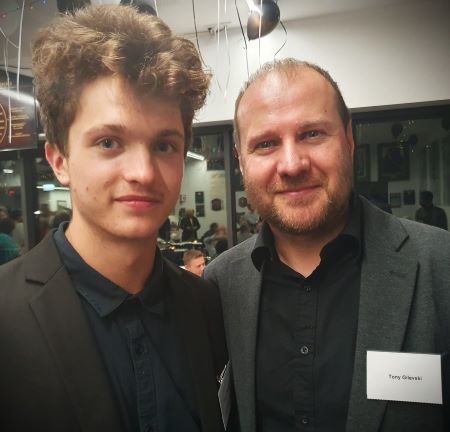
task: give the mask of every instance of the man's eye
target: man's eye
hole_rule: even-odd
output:
[[[321,136],[321,132],[317,130],[313,130],[306,132],[305,135],[306,138],[315,138]]]
[[[176,145],[169,142],[163,141],[156,143],[155,150],[158,152],[163,153],[167,153],[176,151],[177,147]]]
[[[275,141],[271,140],[267,140],[259,143],[255,146],[255,149],[268,149],[272,148],[275,144]]]
[[[111,138],[106,138],[104,139],[103,139],[98,143],[101,148],[107,150],[109,150],[117,148],[119,145],[118,141],[115,140]]]

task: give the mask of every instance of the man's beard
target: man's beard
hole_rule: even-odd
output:
[[[313,182],[297,178],[289,178],[270,186],[266,189],[262,190],[250,181],[244,181],[248,200],[266,223],[282,232],[293,235],[302,235],[309,234],[335,226],[340,223],[346,212],[348,205],[348,200],[352,182],[351,178],[343,180],[340,186],[342,194],[331,194],[327,187],[327,179],[319,179]],[[309,197],[289,200],[277,199],[277,192],[284,190],[293,190],[304,187],[321,185]]]

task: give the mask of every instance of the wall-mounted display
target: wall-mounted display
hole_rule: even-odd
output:
[[[401,199],[401,194],[400,192],[396,192],[394,193],[390,193],[389,196],[389,203],[391,208],[397,208],[401,207],[402,204]]]
[[[196,206],[196,216],[199,217],[205,217],[205,206],[203,204],[199,204],[197,205]]]
[[[36,108],[35,99],[33,95],[32,87],[25,85],[21,87],[20,92],[17,92],[15,88],[9,88],[5,87],[0,84],[0,150],[13,150],[33,148],[37,146],[36,113]]]
[[[204,204],[204,192],[202,191],[198,191],[196,192],[195,193],[195,203],[198,204]]]
[[[208,159],[207,162],[207,170],[210,171],[223,171],[225,168],[224,159],[222,158],[218,159]]]
[[[403,193],[403,201],[404,205],[416,205],[415,190],[413,189],[410,190],[404,190]]]
[[[355,177],[356,181],[370,181],[370,149],[369,145],[358,145],[355,149],[355,155],[354,160],[355,168],[354,166],[355,173]]]
[[[214,211],[218,211],[222,210],[222,200],[218,198],[216,198],[211,200],[211,209]]]
[[[378,144],[378,168],[379,180],[393,181],[400,180],[409,180],[410,174],[409,153],[410,151],[408,142],[393,142],[391,143],[384,143]]]
[[[241,208],[246,208],[248,204],[247,199],[244,195],[243,197],[240,197],[238,201],[238,206]]]

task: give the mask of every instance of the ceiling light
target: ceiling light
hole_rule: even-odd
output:
[[[3,169],[3,173],[8,174],[13,174],[14,172],[14,170],[10,169]]]
[[[187,157],[189,157],[198,160],[203,161],[205,160],[205,156],[201,155],[200,154],[189,151],[187,153]]]
[[[247,0],[247,3],[251,11],[247,23],[247,35],[250,41],[251,40],[257,39],[270,33],[276,27],[280,20],[280,11],[278,5],[272,0],[253,0]],[[261,8],[257,7],[258,4]]]

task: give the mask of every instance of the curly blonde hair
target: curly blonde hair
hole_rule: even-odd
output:
[[[77,11],[73,14],[60,16],[49,26],[41,31],[33,45],[33,69],[36,94],[40,107],[40,115],[48,142],[58,147],[64,155],[67,151],[68,130],[74,119],[78,108],[78,99],[84,85],[102,76],[117,75],[124,78],[139,94],[166,97],[179,103],[185,132],[185,152],[192,140],[192,123],[195,112],[204,105],[210,80],[209,74],[204,72],[196,49],[192,42],[174,35],[165,23],[157,17],[140,13],[131,6],[102,5],[88,7]]]

